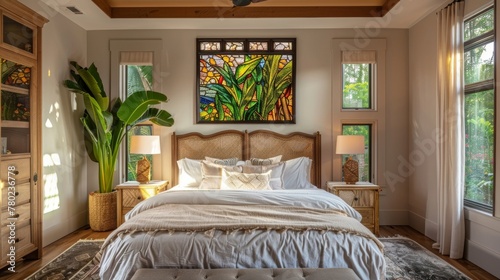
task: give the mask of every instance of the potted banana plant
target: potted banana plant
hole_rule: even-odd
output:
[[[98,173],[99,191],[89,193],[89,220],[91,228],[96,231],[106,231],[116,228],[116,194],[113,190],[113,179],[121,142],[126,136],[129,129],[142,122],[148,120],[157,125],[164,126],[173,126],[174,120],[169,112],[153,107],[154,106],[168,101],[167,96],[159,92],[142,90],[135,92],[124,100],[117,98],[111,101],[105,92],[100,76],[96,67],[93,63],[88,67],[81,67],[77,62],[73,61],[69,63],[73,68],[70,72],[73,80],[65,80],[63,84],[69,91],[83,95],[85,110],[80,119],[83,127],[83,137],[86,149],[90,159],[98,163],[99,169]]]

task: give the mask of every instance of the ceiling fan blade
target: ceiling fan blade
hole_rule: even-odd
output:
[[[252,3],[256,3],[265,1],[267,0],[232,0],[233,5],[236,6],[247,6]]]
[[[232,0],[233,5],[236,6],[245,6],[249,5],[252,1],[253,0]]]

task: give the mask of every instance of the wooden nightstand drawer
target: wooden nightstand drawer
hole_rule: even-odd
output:
[[[163,191],[163,189],[159,187],[154,187],[156,188],[150,188],[144,189],[146,188],[136,189],[129,189],[123,190],[123,199],[122,203],[123,207],[128,207],[132,208],[140,202],[148,198],[153,196],[162,191]]]
[[[374,209],[372,208],[358,208],[357,211],[361,214],[362,218],[361,223],[366,225],[367,224],[373,225],[375,221],[374,218]]]
[[[332,193],[338,196],[362,215],[361,223],[375,234],[379,235],[379,197],[380,187],[371,183],[364,182],[360,182],[350,185],[343,182],[327,182],[327,190]]]
[[[353,207],[373,207],[375,202],[374,201],[374,192],[370,191],[360,190],[339,190],[338,192],[338,196],[342,198],[348,204]]]
[[[152,181],[146,184],[140,184],[137,182],[129,182],[118,185],[115,189],[116,189],[118,193],[117,200],[117,224],[118,226],[124,222],[124,218],[127,213],[135,206],[139,203],[167,189],[168,185],[168,181]]]

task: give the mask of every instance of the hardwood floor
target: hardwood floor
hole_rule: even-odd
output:
[[[90,227],[86,227],[78,230],[47,246],[43,248],[43,257],[38,260],[32,260],[18,261],[16,264],[16,272],[12,273],[5,268],[0,271],[0,279],[24,279],[44,266],[80,239],[105,239],[112,231],[104,232],[95,232],[90,229]]]
[[[107,237],[110,232],[95,232],[88,228],[82,228],[67,236],[47,246],[43,250],[43,257],[39,260],[28,260],[16,263],[16,273],[9,272],[7,269],[0,270],[0,279],[24,279],[48,263],[77,241],[81,239],[102,239]],[[436,250],[432,249],[433,241],[415,230],[408,226],[380,226],[380,237],[390,237],[398,235],[407,237],[414,240],[432,252],[436,253]],[[453,260],[447,257],[436,254],[441,258],[463,272],[474,280],[486,280],[499,279],[466,260]]]
[[[407,237],[415,241],[424,247],[455,267],[474,280],[494,280],[498,278],[485,271],[476,265],[464,259],[457,260],[451,259],[449,257],[439,254],[437,250],[432,248],[433,240],[429,238],[412,228],[408,226],[380,226],[380,237],[392,237],[397,235]]]

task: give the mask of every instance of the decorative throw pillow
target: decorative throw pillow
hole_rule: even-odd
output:
[[[212,163],[205,161],[201,161],[201,169],[202,179],[200,185],[200,189],[220,189],[221,181],[222,171],[227,169],[228,171],[235,172],[242,172],[242,166],[226,166]]]
[[[177,160],[178,172],[178,184],[185,186],[198,186],[202,180],[201,167],[201,160],[195,160],[187,158]]]
[[[256,165],[267,165],[276,164],[280,162],[282,157],[282,155],[280,155],[273,157],[264,159],[258,158],[249,158],[251,159],[247,161],[247,164]]]
[[[299,157],[285,161],[285,166],[283,176],[283,189],[297,189],[316,188],[310,182],[310,173],[312,162],[311,158],[305,157]]]
[[[238,160],[238,158],[237,157],[224,159],[221,159],[209,157],[206,156],[205,159],[206,161],[217,164],[222,165],[229,166],[233,166],[237,164]]]
[[[230,189],[243,190],[271,190],[271,187],[269,186],[269,182],[271,171],[264,173],[246,173],[232,172],[225,170],[222,170],[222,174],[221,189],[226,190]]]
[[[283,177],[285,166],[285,162],[278,162],[280,163],[269,165],[242,165],[243,173],[263,173],[271,171],[270,179],[269,184],[272,189],[275,190],[283,189]]]

